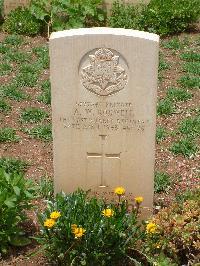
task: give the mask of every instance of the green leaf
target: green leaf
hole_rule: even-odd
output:
[[[13,189],[16,195],[19,196],[20,194],[20,188],[16,186],[13,186]]]
[[[12,237],[10,241],[10,243],[14,246],[21,247],[31,244],[31,240],[29,238],[22,236],[14,236],[16,237]]]

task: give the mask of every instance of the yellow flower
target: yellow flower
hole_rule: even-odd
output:
[[[137,197],[135,197],[135,201],[137,204],[141,204],[143,201],[143,197],[139,196]]]
[[[76,224],[72,224],[71,227],[72,232],[74,233],[75,229],[77,229],[77,225]]]
[[[83,228],[81,227],[77,227],[73,229],[72,230],[73,234],[74,232],[75,238],[79,238],[83,236],[83,234],[87,231]]]
[[[106,217],[110,217],[114,215],[114,211],[112,209],[108,208],[109,209],[104,209],[102,212],[103,216]]]
[[[61,216],[60,212],[56,211],[55,211],[51,213],[50,216],[51,219],[55,219],[55,220],[59,218]]]
[[[155,223],[151,222],[149,222],[146,227],[146,231],[147,233],[151,233],[152,234],[156,232],[157,226]]]
[[[55,224],[55,220],[53,219],[46,219],[44,223],[44,226],[50,228],[52,228]]]
[[[115,187],[114,193],[120,196],[120,195],[124,195],[125,193],[125,189],[122,187],[117,187],[116,189]]]

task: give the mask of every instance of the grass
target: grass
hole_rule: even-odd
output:
[[[51,87],[50,82],[49,80],[45,80],[42,84],[41,89],[42,89],[42,93],[39,95],[37,99],[39,100],[37,101],[40,101],[46,104],[51,104]]]
[[[164,127],[160,126],[158,126],[156,130],[156,139],[157,143],[158,143],[165,139],[167,135],[166,129]]]
[[[43,110],[39,108],[31,107],[27,107],[29,108],[25,108],[22,112],[20,116],[20,120],[27,123],[27,122],[34,123],[40,122],[42,121],[49,116],[48,113]]]
[[[4,157],[0,158],[0,168],[2,168],[5,172],[10,173],[18,173],[16,174],[24,173],[26,171],[29,164],[25,161],[20,159]]]
[[[163,54],[161,52],[159,55],[159,71],[161,71],[166,70],[170,68],[170,64],[164,60]]]
[[[196,116],[198,117],[184,119],[181,123],[179,127],[179,132],[190,137],[195,137],[200,136],[200,116]]]
[[[187,62],[183,64],[183,71],[187,72],[187,73],[196,75],[200,75],[200,62]]]
[[[186,101],[192,98],[192,94],[186,90],[185,89],[181,89],[172,87],[170,88],[168,88],[167,93],[167,98],[171,100],[176,102],[181,101]]]
[[[174,38],[168,41],[163,42],[162,45],[163,47],[168,49],[177,50],[182,49],[184,47],[184,43],[182,42],[176,37],[177,38]]]
[[[26,99],[28,98],[26,97],[28,97],[26,93],[25,93],[20,89],[19,89],[15,83],[9,83],[11,84],[4,85],[0,87],[0,94],[3,96],[5,96],[9,98],[14,100],[19,101]]]
[[[49,200],[53,197],[54,191],[54,187],[53,180],[47,176],[44,176],[40,178],[39,185],[39,195],[43,198]]]
[[[33,64],[27,63],[25,63],[21,65],[19,69],[20,71],[20,73],[31,73],[33,74],[38,73],[38,74],[40,73],[42,69],[42,65],[40,63],[36,62],[37,63],[31,63]]]
[[[197,146],[191,138],[187,138],[187,137],[185,138],[180,140],[174,143],[170,148],[170,150],[173,154],[178,155],[184,155],[186,157],[190,157],[196,154],[198,150],[198,148]]]
[[[5,128],[1,128],[0,131],[0,143],[3,142],[15,142],[19,141],[19,137],[16,134],[16,130],[12,128],[6,127]]]
[[[52,140],[52,133],[51,124],[47,124],[45,125],[41,125],[34,127],[31,129],[26,129],[24,130],[30,137],[46,141],[48,141]]]
[[[22,45],[24,41],[22,36],[16,35],[12,34],[14,35],[9,35],[6,37],[5,38],[3,42],[5,44],[14,46],[18,46]]]
[[[0,76],[3,76],[9,74],[12,70],[12,66],[8,63],[2,63],[0,66]]]
[[[200,87],[200,77],[191,76],[187,75],[183,76],[178,80],[178,82],[182,87],[187,88],[191,88],[195,89],[195,88],[199,89]]]
[[[157,109],[157,113],[159,116],[164,115],[170,115],[174,113],[175,111],[175,109],[172,101],[167,98],[165,99],[163,99],[158,102]]]
[[[31,72],[28,72],[24,73],[19,73],[14,80],[14,81],[18,87],[35,87],[37,84],[37,80],[38,82],[39,75],[35,73],[36,74],[29,73]]]
[[[6,45],[7,44],[1,43],[0,44],[0,52],[1,54],[5,54],[9,52],[11,49],[11,48]]]
[[[187,61],[200,61],[200,53],[197,53],[193,51],[189,52],[185,52],[180,54],[180,59]]]
[[[6,113],[11,110],[11,107],[4,99],[0,99],[0,112],[2,112]]]
[[[162,172],[157,172],[155,173],[154,184],[154,191],[157,193],[166,192],[170,187],[172,183],[171,180],[170,176],[166,173]]]
[[[38,61],[37,62],[42,65],[42,66],[44,69],[48,69],[49,67],[49,51],[48,46],[42,46],[34,48],[32,50],[34,54],[38,57]]]
[[[3,60],[11,62],[22,63],[26,62],[30,62],[31,60],[31,54],[25,53],[21,51],[15,50],[8,50],[8,52],[4,55]]]

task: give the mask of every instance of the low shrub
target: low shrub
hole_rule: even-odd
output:
[[[147,236],[146,249],[151,254],[159,254],[163,253],[172,259],[180,265],[193,265],[188,262],[194,259],[200,252],[200,237],[199,233],[200,217],[200,212],[199,199],[195,200],[186,200],[185,202],[177,203],[172,204],[170,207],[162,209],[158,214],[154,216],[149,227]]]
[[[154,184],[154,190],[156,193],[165,192],[170,188],[170,186],[172,183],[170,176],[166,173],[162,172],[157,172],[155,173]]]
[[[192,23],[197,22],[200,16],[200,8],[198,0],[167,0],[163,1],[159,0],[151,0],[147,7],[143,12],[140,19],[140,24],[144,30],[156,33],[160,35],[165,35],[172,34],[185,31]]]
[[[134,5],[126,4],[126,5],[119,2],[120,1],[115,1],[113,4],[111,12],[111,15],[108,20],[109,26],[113,27],[114,28],[121,28],[134,29],[138,29],[139,27],[138,22],[138,18],[140,15],[140,13],[139,8],[138,8]]]
[[[41,224],[41,234],[38,240],[43,246],[49,259],[61,265],[118,265],[119,261],[123,264],[124,259],[128,259],[128,249],[130,246],[134,247],[137,241],[144,237],[137,222],[137,212],[142,201],[142,197],[136,198],[136,207],[129,214],[127,211],[127,203],[124,199],[115,204],[111,204],[107,205],[102,199],[98,199],[81,190],[79,190],[71,194],[57,194],[54,202],[49,202],[48,206],[45,212],[38,217]],[[118,192],[123,194],[123,188],[119,188]]]
[[[146,6],[142,5],[136,5],[138,6],[131,5],[121,4],[117,0],[113,5],[111,13],[111,17],[109,20],[109,25],[113,27],[120,27],[127,28],[138,29],[159,34],[160,35],[167,35],[185,31],[187,29],[194,23],[197,22],[200,16],[200,9],[199,0],[167,0],[163,1],[159,0],[151,0]]]
[[[17,173],[18,175],[24,173],[26,171],[29,164],[27,162],[20,159],[15,158],[3,157],[1,158],[0,159],[0,168],[4,170],[5,172],[10,174]]]
[[[20,7],[10,12],[5,20],[4,24],[3,25],[3,30],[8,33],[20,34],[29,35],[35,35],[39,33],[41,29],[41,25],[40,21],[35,18],[30,12],[27,8],[23,9]]]
[[[10,245],[18,246],[22,246],[30,244],[30,240],[27,238],[20,225],[20,223],[27,219],[24,211],[31,208],[30,200],[34,198],[35,188],[33,184],[32,184],[30,180],[26,180],[23,176],[16,173],[10,174],[6,173],[1,167],[0,169],[0,218],[1,216],[0,223],[0,251],[1,255],[5,255],[9,250]]]
[[[34,16],[44,24],[46,24],[48,29],[48,38],[51,30],[55,31],[67,29],[72,28],[88,27],[95,26],[102,26],[105,21],[105,15],[102,9],[102,0],[81,0],[77,1],[71,0],[66,1],[56,0],[49,1],[43,0],[37,1],[39,0],[31,0],[30,10],[33,16]]]

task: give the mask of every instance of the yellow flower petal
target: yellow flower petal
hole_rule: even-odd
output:
[[[106,217],[112,217],[114,215],[114,211],[112,209],[108,208],[106,210],[105,208],[102,212],[103,216]]]
[[[51,219],[57,219],[61,216],[60,212],[56,211],[55,211],[51,213],[50,216]]]
[[[120,195],[124,195],[125,193],[125,189],[122,187],[116,187],[114,191],[115,194]]]

